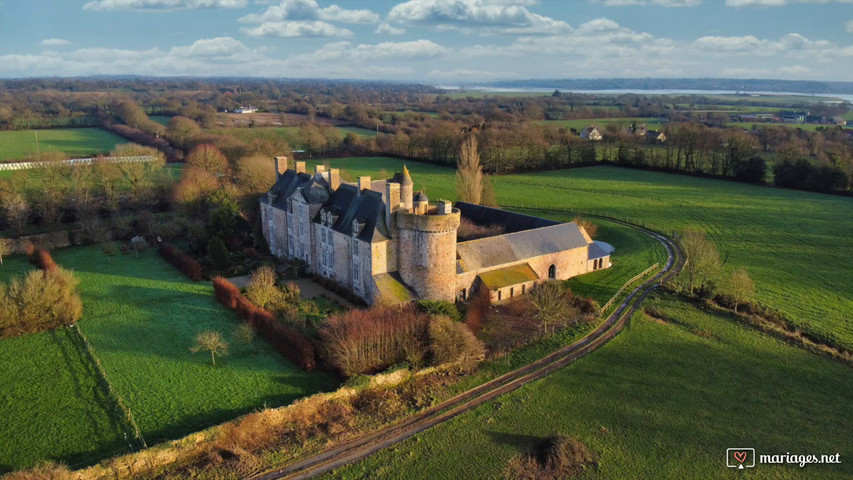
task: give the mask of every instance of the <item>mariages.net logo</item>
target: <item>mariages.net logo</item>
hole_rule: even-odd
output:
[[[840,454],[804,455],[787,453],[783,454],[761,454],[757,456],[754,448],[728,448],[726,452],[726,467],[739,469],[752,468],[756,466],[756,461],[760,464],[795,464],[802,468],[809,464],[840,464]]]

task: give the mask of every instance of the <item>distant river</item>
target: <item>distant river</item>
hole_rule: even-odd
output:
[[[468,90],[495,93],[513,93],[538,92],[547,93],[552,92],[556,89],[566,93],[593,94],[611,94],[615,95],[628,94],[651,95],[695,95],[710,94],[735,95],[739,93],[731,90],[704,90],[660,89],[651,90],[639,89],[614,89],[592,90],[564,89],[558,87],[544,88],[530,88],[522,87],[514,88],[482,86],[480,87],[467,87],[463,89]],[[780,92],[758,91],[750,91],[742,93],[758,95],[788,95],[801,96],[824,97],[831,99],[841,99],[853,103],[853,95],[847,94],[811,94],[800,92]],[[438,88],[451,91],[460,90],[459,86],[436,86]]]

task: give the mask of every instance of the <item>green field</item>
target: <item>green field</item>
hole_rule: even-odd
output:
[[[610,124],[615,124],[623,128],[631,126],[633,124],[640,125],[645,124],[648,129],[657,130],[663,128],[662,119],[654,117],[646,118],[629,118],[606,118],[586,119],[564,120],[550,120],[538,122],[547,125],[555,125],[579,131],[591,125],[595,126],[603,133],[606,126]]]
[[[69,156],[76,157],[108,153],[118,144],[127,143],[126,140],[110,132],[97,128],[76,128],[68,129],[32,130],[0,131],[0,161],[7,161],[23,159],[28,155],[37,152],[36,137],[36,131],[38,138],[38,148],[41,152],[52,151],[60,151]]]
[[[853,426],[853,372],[849,367],[789,346],[741,326],[727,318],[705,312],[667,295],[649,302],[670,321],[664,324],[638,313],[627,329],[597,352],[549,375],[355,464],[323,477],[341,479],[372,479],[499,478],[508,459],[528,451],[543,438],[561,432],[585,442],[599,457],[598,466],[582,478],[599,479],[652,478],[656,479],[731,478],[736,474],[725,467],[727,447],[753,447],[758,454],[840,454],[842,465],[759,465],[743,473],[750,478],[783,479],[815,478],[836,480],[853,478],[853,465],[845,461],[853,456],[849,434]]]
[[[149,444],[183,435],[265,406],[273,407],[290,403],[297,398],[337,386],[335,380],[325,373],[304,373],[259,339],[249,346],[232,343],[229,355],[221,358],[215,367],[211,367],[209,355],[190,353],[194,335],[205,330],[217,330],[230,339],[239,319],[215,301],[210,282],[190,282],[151,250],[136,258],[132,255],[117,256],[110,263],[96,247],[61,249],[53,253],[55,260],[64,267],[72,269],[80,280],[79,290],[84,302],[84,316],[80,323],[115,387],[131,410]]]
[[[377,132],[374,130],[351,126],[336,127],[344,133],[341,135],[345,135],[347,133],[351,133],[363,136],[370,137],[376,136]]]
[[[34,267],[27,256],[22,255],[3,256],[3,264],[0,268],[0,282],[8,282],[12,276],[21,277]]]
[[[744,267],[756,281],[757,301],[782,311],[794,322],[831,338],[848,348],[853,348],[853,285],[848,276],[853,269],[853,222],[839,220],[853,218],[853,201],[849,198],[678,175],[611,167],[592,167],[539,173],[493,177],[499,204],[533,206],[604,214],[643,223],[668,234],[688,228],[704,228],[717,244],[727,268]],[[424,187],[430,199],[455,198],[453,170],[437,166],[408,162],[416,188]],[[334,159],[331,164],[346,170],[350,175],[377,175],[381,168],[391,173],[402,168],[403,161],[386,157]],[[569,215],[553,211],[545,216],[568,220]]]
[[[731,122],[726,124],[727,127],[738,127],[750,130],[754,128],[767,127],[779,127],[799,129],[807,131],[817,131],[818,128],[827,129],[832,129],[837,127],[834,125],[806,124],[774,123],[763,123],[741,122]]]
[[[154,121],[164,126],[167,126],[170,121],[173,117],[168,115],[149,115],[149,118]]]
[[[0,378],[3,386],[0,392],[0,465],[0,474],[9,470],[29,467],[46,459],[63,462],[72,466],[81,466],[113,453],[123,453],[127,447],[117,412],[112,409],[97,381],[98,377],[91,362],[69,329],[61,328],[53,331],[0,340]]]

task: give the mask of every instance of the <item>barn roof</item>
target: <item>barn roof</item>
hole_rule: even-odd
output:
[[[500,265],[517,263],[535,257],[585,247],[590,243],[587,237],[576,224],[572,222],[539,228],[463,242],[457,243],[457,273],[479,270]]]
[[[485,286],[491,290],[507,287],[538,280],[538,276],[528,263],[502,268],[479,274],[478,276]]]
[[[494,208],[463,202],[457,202],[455,206],[460,212],[463,217],[478,225],[486,227],[493,225],[500,225],[508,233],[509,233],[555,225],[559,225],[559,222],[554,221],[532,216]]]

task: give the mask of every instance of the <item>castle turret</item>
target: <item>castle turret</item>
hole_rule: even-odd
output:
[[[410,211],[413,207],[413,182],[409,172],[405,165],[404,166],[399,180],[400,186],[400,193],[401,201],[405,210]]]
[[[428,212],[429,208],[429,202],[428,198],[423,191],[419,191],[415,198],[414,196],[412,213],[424,215]]]
[[[428,204],[424,214],[411,213],[401,210],[394,215],[398,234],[397,241],[399,258],[398,263],[398,271],[403,281],[412,288],[419,297],[424,299],[454,301],[456,280],[456,244],[457,230],[460,224],[460,213],[458,209],[438,209],[433,213],[428,213]]]

